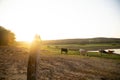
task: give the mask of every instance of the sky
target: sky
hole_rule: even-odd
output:
[[[103,37],[107,37],[120,38],[120,0],[0,0],[0,26],[2,26],[10,30],[16,34],[16,40],[19,41],[31,41],[33,38],[35,34],[40,34],[42,40],[48,40],[63,39],[80,38],[84,38]]]

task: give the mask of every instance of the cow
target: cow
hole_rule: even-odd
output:
[[[99,51],[101,54],[102,57],[102,53],[111,54],[113,54],[115,52],[111,50],[106,50],[108,51],[101,49]]]
[[[115,52],[112,50],[108,50],[108,54],[113,54]]]
[[[103,49],[100,49],[99,52],[102,53],[106,53],[108,52]]]
[[[68,49],[66,48],[61,48],[61,55],[63,52],[67,54],[68,53]]]
[[[103,49],[100,49],[99,51],[102,57],[102,53],[106,53],[108,52]]]
[[[87,50],[83,49],[79,49],[80,56],[81,54],[84,55],[88,55],[87,52]]]

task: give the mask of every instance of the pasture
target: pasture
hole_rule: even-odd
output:
[[[42,49],[40,52],[40,56],[38,74],[39,75],[38,80],[120,80],[120,59],[120,55],[116,55],[112,54],[108,55],[109,54],[103,54],[101,57],[100,53],[94,52],[88,52],[88,56],[79,55],[79,51],[76,50],[81,46],[82,47],[86,47],[86,49],[88,49],[87,45],[82,46],[80,45],[44,45],[43,44]],[[28,48],[11,46],[7,46],[3,47],[0,47],[0,80],[26,80],[27,70],[27,62],[29,54],[29,50]],[[67,48],[69,48],[68,53],[69,54],[61,54],[61,49],[62,47]]]
[[[112,45],[114,44],[109,44],[105,43],[107,44],[103,43],[105,44],[101,43],[103,44],[58,44],[54,45],[56,44],[48,45],[44,45],[48,47],[58,48],[62,48],[63,47],[68,48],[74,50],[81,48],[89,50],[93,50],[106,49],[116,48],[120,48],[120,44]]]
[[[82,48],[87,49],[91,51],[91,50],[99,50],[102,46],[103,48],[101,49],[109,49],[110,47],[112,45],[108,44],[110,45],[102,44],[104,45],[98,44],[100,45],[96,44],[84,45],[85,46],[80,45],[76,45],[75,44],[71,45],[45,45],[43,48],[43,50],[49,51],[45,54],[49,54],[47,53],[57,55],[61,55],[61,50],[59,49],[64,48],[68,48],[69,50],[68,49],[68,54],[66,55],[75,55],[78,56],[76,55],[81,56],[83,55],[80,55],[79,50],[79,48]],[[88,56],[91,57],[103,58],[112,59],[118,59],[119,60],[120,59],[120,55],[114,54],[102,54],[102,55],[101,57],[101,53],[97,52],[87,52]],[[94,49],[95,46],[97,46],[97,49],[96,48]],[[105,47],[105,46],[109,46],[109,47]]]

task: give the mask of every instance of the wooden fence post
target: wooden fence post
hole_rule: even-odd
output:
[[[30,52],[28,60],[27,73],[27,80],[37,80],[37,67],[38,69],[37,65],[38,66],[37,62],[38,64],[38,59],[39,55],[40,51],[39,53],[40,50],[41,40],[38,34],[37,36],[36,34],[35,39],[32,44],[30,50]]]

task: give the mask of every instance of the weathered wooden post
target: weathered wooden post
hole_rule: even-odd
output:
[[[37,71],[38,65],[37,65],[39,58],[40,49],[41,45],[41,40],[39,35],[36,35],[34,40],[31,45],[29,58],[28,59],[27,73],[27,80],[37,80]]]

